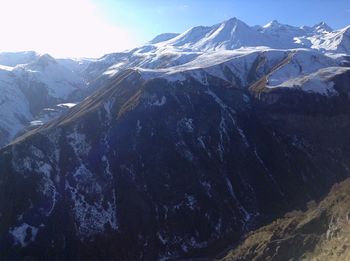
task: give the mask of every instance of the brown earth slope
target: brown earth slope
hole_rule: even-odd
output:
[[[306,212],[296,211],[288,213],[284,218],[278,220],[247,235],[242,243],[236,248],[228,253],[222,260],[230,261],[239,260],[241,261],[246,260],[252,261],[265,260],[302,260],[321,261],[325,260],[330,261],[350,260],[350,179],[334,186],[328,196],[317,205],[315,202],[310,202]]]

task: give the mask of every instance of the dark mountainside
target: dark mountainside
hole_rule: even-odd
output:
[[[350,158],[349,129],[350,125],[349,74],[337,75],[335,88],[341,94],[329,97],[295,89],[291,90],[275,89],[267,91],[263,85],[252,86],[249,91],[207,74],[208,84],[204,85],[189,75],[185,81],[173,82],[158,78],[144,80],[140,71],[126,70],[111,79],[109,83],[60,118],[20,137],[0,152],[0,250],[3,260],[132,260],[151,260],[166,258],[214,257],[229,246],[238,243],[241,237],[249,231],[269,222],[291,210],[306,207],[306,203],[313,199],[317,200],[326,195],[332,185],[348,177]]]

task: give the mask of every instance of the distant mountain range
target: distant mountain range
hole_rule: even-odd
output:
[[[34,52],[0,53],[0,180],[0,252],[6,260],[171,260],[198,258],[211,259],[240,243],[244,236],[295,209],[304,209],[309,201],[322,199],[334,184],[348,178],[350,171],[350,43],[349,27],[335,31],[324,23],[309,27],[294,27],[274,21],[264,26],[251,27],[234,18],[216,25],[195,27],[181,34],[170,33],[159,35],[143,46],[130,50],[106,55],[98,59],[55,59],[49,55],[41,55]],[[238,254],[234,251],[227,258],[233,258]]]

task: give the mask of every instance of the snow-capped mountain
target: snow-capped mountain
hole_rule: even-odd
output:
[[[2,65],[9,66],[13,67],[20,64],[26,64],[31,62],[35,59],[36,59],[38,54],[36,52],[32,51],[27,51],[25,52],[1,52],[0,55],[0,64]]]
[[[313,46],[317,47],[317,49],[319,49],[327,51],[331,51],[341,53],[345,53],[349,54],[350,52],[350,26],[346,27],[346,28],[326,34],[323,38],[317,38],[313,40]]]
[[[333,42],[333,47],[322,43],[328,39],[336,37],[337,41],[342,38],[349,40],[349,36],[347,32],[347,28],[335,31],[325,23],[321,23],[311,27],[306,26],[298,27],[282,24],[277,21],[273,21],[264,26],[255,26],[251,27],[236,18],[231,19],[210,27],[195,27],[177,36],[162,42],[157,42],[158,46],[162,44],[179,47],[183,49],[200,50],[208,51],[209,50],[229,50],[246,47],[266,46],[272,48],[284,49],[297,48],[305,48],[322,49],[328,51],[344,52],[348,54],[348,50],[344,50],[340,48],[336,49],[334,46],[342,45],[339,41]]]
[[[0,85],[0,127],[0,146],[4,145],[10,141],[16,134],[19,131],[31,120],[32,116],[30,112],[28,101],[23,92],[18,88],[16,88],[15,74],[11,71],[14,69],[10,67],[0,66],[0,76],[1,80]]]
[[[349,39],[347,29],[334,31],[324,23],[311,27],[294,27],[274,21],[264,26],[250,26],[235,18],[215,25],[195,27],[181,34],[160,35],[145,45],[131,50],[107,55],[95,60],[58,60],[46,55],[38,56],[26,63],[2,65],[0,77],[7,80],[1,86],[13,100],[7,98],[0,105],[10,111],[9,120],[20,111],[23,122],[41,119],[45,122],[52,112],[54,119],[36,128],[31,128],[0,150],[0,252],[9,260],[28,259],[89,260],[157,260],[195,258],[212,258],[229,246],[235,245],[251,230],[259,227],[291,210],[304,207],[309,200],[322,198],[333,184],[348,177],[350,169],[350,147],[348,135],[350,128],[350,61],[346,47]],[[70,108],[59,118],[52,107],[46,115],[41,110],[63,102]],[[80,97],[82,101],[77,105],[71,103],[71,97]],[[11,108],[21,102],[26,108]]]
[[[14,68],[14,71],[20,78],[24,78],[26,83],[40,83],[44,84],[49,96],[54,98],[61,99],[67,99],[69,95],[76,91],[84,86],[84,79],[78,75],[61,64],[52,57],[47,54],[41,55],[31,62],[23,65],[19,65]],[[30,88],[32,86],[27,86]]]
[[[0,63],[5,64],[0,66],[0,113],[1,117],[0,124],[0,147],[12,140],[18,132],[19,132],[33,120],[44,108],[49,107],[62,102],[72,101],[71,97],[76,92],[86,87],[86,83],[82,76],[70,70],[52,57],[48,55],[40,55],[33,52],[26,52],[22,53],[14,53],[12,56],[10,53],[0,54]]]
[[[160,70],[158,72],[176,70],[190,70],[194,68],[212,67],[220,64],[220,56],[222,61],[241,55],[247,57],[257,52],[274,54],[278,51],[305,53],[304,62],[312,63],[312,57],[316,56],[329,61],[329,65],[324,63],[323,67],[347,64],[349,60],[347,43],[350,39],[347,28],[334,31],[326,23],[320,23],[312,27],[308,26],[297,27],[283,24],[273,21],[264,26],[255,26],[251,27],[235,17],[221,23],[211,26],[201,26],[192,28],[181,34],[163,34],[141,47],[128,51],[106,55],[89,64],[84,72],[91,79],[110,77],[122,70],[129,68],[134,68]],[[99,80],[96,86],[92,84],[90,89],[95,90],[103,80]]]
[[[167,41],[173,38],[174,38],[180,34],[178,33],[163,33],[165,34],[161,34],[157,36],[148,43],[153,44],[158,44],[156,43]]]
[[[286,46],[281,47],[279,41],[270,35],[262,33],[249,26],[236,18],[234,18],[210,27],[195,27],[166,42],[165,44],[180,47],[185,49],[200,50],[204,51],[213,50],[230,50],[242,47],[264,46],[268,46],[272,48],[289,48],[293,47],[292,43],[284,43]]]

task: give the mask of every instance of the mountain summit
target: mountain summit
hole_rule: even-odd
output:
[[[314,29],[318,31],[327,32],[332,32],[333,30],[329,25],[324,22],[321,22],[313,26]]]

